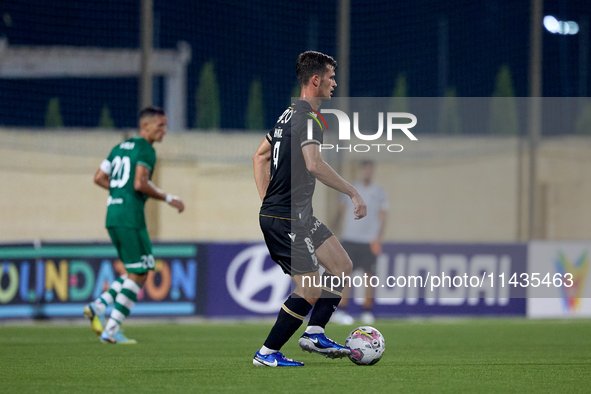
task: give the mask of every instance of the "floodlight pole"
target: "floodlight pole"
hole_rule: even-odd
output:
[[[446,91],[448,86],[447,75],[448,77],[449,53],[449,33],[448,20],[446,16],[441,16],[439,20],[438,31],[438,88],[440,97],[445,97]]]
[[[350,52],[350,34],[351,12],[351,4],[350,0],[339,0],[338,7],[338,29],[337,58],[339,71],[337,80],[338,82],[338,88],[337,90],[339,97],[349,97]]]
[[[586,15],[581,17],[579,35],[580,33],[579,44],[579,97],[587,97],[588,87],[587,89],[588,79],[588,73],[589,51],[589,39],[590,35],[589,24],[589,17],[590,16]]]
[[[141,26],[140,31],[141,65],[139,89],[139,105],[140,109],[152,105],[153,94],[152,69],[151,61],[153,48],[153,0],[141,0]]]
[[[153,0],[141,0],[140,52],[141,50],[140,61],[139,102],[139,110],[153,104],[153,78],[152,65],[153,43],[153,22],[154,18],[153,7]],[[149,201],[146,205],[146,222],[149,233],[154,239],[158,239],[160,233],[159,204],[154,201]],[[156,170],[152,175],[152,180],[159,185],[160,172],[156,166]]]
[[[528,240],[544,237],[541,230],[540,216],[539,197],[537,191],[537,156],[541,133],[542,97],[542,32],[543,0],[531,0],[530,41],[529,99],[528,116],[529,154],[528,211]]]
[[[336,76],[337,87],[335,93],[339,98],[340,110],[346,113],[349,112],[350,60],[350,44],[351,14],[351,0],[338,0],[337,7],[337,48],[336,59],[338,63],[338,69]],[[337,205],[333,202],[339,201],[340,194],[333,189],[327,189],[326,212],[328,216],[331,220],[330,224],[333,228],[337,223],[336,219],[338,215]],[[331,164],[333,167],[342,177],[349,178],[348,174],[343,174],[343,165],[342,154],[336,154],[336,156],[326,156],[328,160],[334,159]]]

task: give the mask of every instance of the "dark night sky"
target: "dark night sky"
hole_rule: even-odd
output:
[[[449,32],[449,70],[446,85],[456,88],[458,96],[473,97],[490,96],[493,92],[496,73],[503,63],[511,68],[516,95],[526,97],[529,42],[529,1],[517,0],[398,0],[352,1],[350,96],[390,96],[399,73],[407,75],[408,95],[417,97],[438,96],[438,26],[443,17],[447,19]],[[178,41],[185,40],[191,45],[193,55],[189,67],[188,92],[188,125],[195,126],[195,96],[200,68],[209,60],[214,59],[222,103],[222,128],[243,128],[245,121],[245,111],[250,83],[256,78],[262,79],[267,126],[271,125],[287,103],[295,83],[294,63],[298,53],[311,48],[336,55],[336,0],[320,1],[301,0],[288,2],[264,0],[235,1],[155,0],[155,42],[162,48],[175,48]],[[62,0],[55,2],[40,0],[5,1],[0,3],[0,35],[7,37],[10,45],[62,45],[136,48],[139,43],[139,1],[98,1]],[[102,79],[0,80],[0,124],[12,126],[43,126],[45,109],[50,97],[59,97],[65,126],[97,126],[102,106],[107,103],[118,127],[134,127],[137,108],[137,80],[131,79]],[[579,94],[579,56],[581,36],[559,36],[544,32],[544,96],[575,96]],[[591,1],[545,0],[544,14],[554,14],[560,19],[580,21],[591,16]]]

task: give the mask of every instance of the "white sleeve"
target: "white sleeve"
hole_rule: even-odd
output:
[[[109,160],[105,159],[106,160],[103,160],[100,166],[100,168],[105,174],[110,175],[111,173],[111,164]]]

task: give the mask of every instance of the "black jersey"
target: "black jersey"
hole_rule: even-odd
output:
[[[307,101],[299,100],[283,112],[274,127],[266,137],[272,147],[271,170],[270,168],[271,179],[261,209],[260,213],[265,215],[306,220],[312,216],[312,198],[315,187],[315,178],[307,169],[302,150],[304,146],[311,144],[321,145],[323,141],[324,124]],[[309,121],[312,127],[312,136],[308,135]]]

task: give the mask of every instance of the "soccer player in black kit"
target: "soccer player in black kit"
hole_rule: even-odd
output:
[[[277,319],[261,349],[255,355],[252,363],[256,366],[303,366],[304,364],[285,357],[279,350],[297,330],[308,313],[312,311],[307,329],[299,340],[300,347],[304,350],[321,354],[331,358],[341,358],[350,354],[350,350],[326,337],[324,329],[341,300],[342,284],[338,287],[317,286],[321,283],[332,284],[330,276],[350,275],[353,264],[337,239],[327,227],[313,216],[312,201],[316,179],[330,187],[349,196],[353,202],[356,219],[362,219],[367,214],[367,207],[356,189],[343,179],[323,160],[320,148],[325,130],[317,112],[323,101],[330,100],[336,84],[335,79],[336,62],[331,56],[309,50],[299,55],[296,65],[296,74],[302,89],[300,99],[283,112],[273,129],[266,136],[253,156],[254,174],[258,192],[263,202],[259,218],[262,231],[272,259],[291,277],[297,286],[280,309]],[[319,278],[319,264],[325,268],[325,279]],[[308,134],[308,127],[312,128],[312,139]]]

